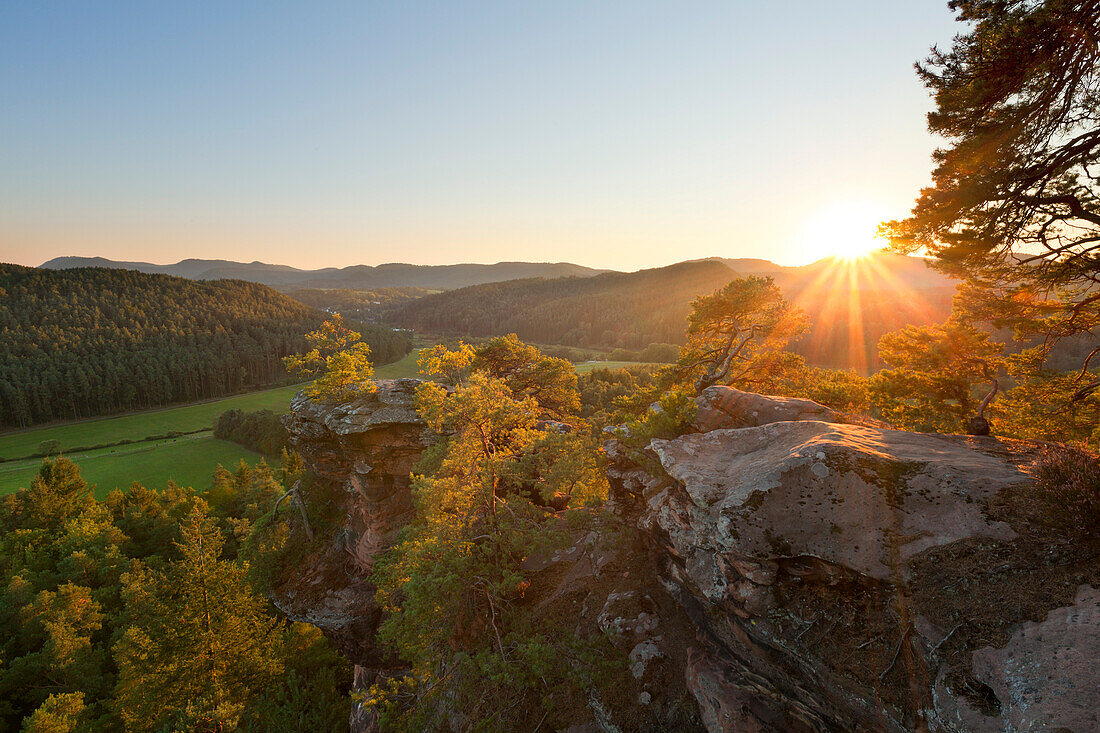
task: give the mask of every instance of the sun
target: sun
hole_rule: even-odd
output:
[[[887,217],[880,208],[866,201],[853,201],[835,204],[820,210],[808,220],[800,238],[800,244],[804,249],[808,260],[814,260],[829,256],[848,261],[859,260],[884,247],[886,242],[876,236],[877,225]]]

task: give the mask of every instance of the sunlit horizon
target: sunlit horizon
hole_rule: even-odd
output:
[[[795,3],[780,13],[767,6],[740,3],[519,5],[484,1],[449,6],[319,3],[276,7],[252,2],[190,5],[186,14],[166,4],[79,6],[60,11],[46,3],[9,3],[0,8],[0,75],[5,103],[0,132],[0,260],[32,266],[63,255],[165,264],[191,258],[282,264],[304,269],[398,262],[415,264],[557,262],[628,271],[709,257],[755,257],[794,267],[837,252],[838,238],[808,246],[803,232],[820,212],[849,201],[874,200],[891,219],[907,214],[916,191],[929,182],[934,141],[923,122],[932,105],[911,64],[955,33],[953,14],[941,0],[894,5]]]

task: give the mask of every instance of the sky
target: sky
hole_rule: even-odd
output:
[[[33,266],[63,254],[168,263],[191,257],[271,262],[309,268],[357,264],[558,261],[631,271],[701,257],[758,257],[795,265],[821,258],[847,237],[868,237],[876,219],[903,217],[930,176],[933,140],[924,123],[932,102],[914,74],[913,63],[960,31],[944,0],[739,2],[570,2],[90,2],[37,1],[0,3],[0,260]]]

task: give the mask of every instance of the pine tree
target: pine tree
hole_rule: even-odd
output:
[[[220,559],[224,541],[203,507],[197,506],[182,522],[176,547],[180,556],[162,572],[144,567],[123,577],[123,594],[131,624],[113,650],[119,670],[115,704],[117,714],[131,730],[152,730],[169,723],[199,730],[232,730],[249,700],[282,671],[276,652],[279,624],[266,613],[263,599],[252,591],[247,580],[247,566]]]

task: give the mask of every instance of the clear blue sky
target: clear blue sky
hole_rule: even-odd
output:
[[[794,264],[826,254],[807,232],[833,208],[859,201],[886,216],[903,215],[929,177],[932,140],[924,125],[930,101],[911,64],[958,31],[944,0],[752,3],[742,2],[65,2],[43,0],[0,4],[0,260],[29,264],[68,254],[167,262],[189,257],[259,260],[311,267],[406,262],[568,261],[629,270],[704,256],[756,256]]]

